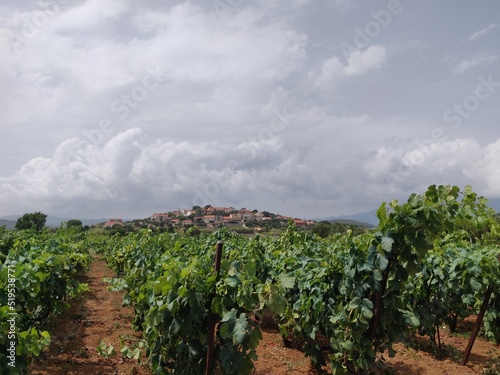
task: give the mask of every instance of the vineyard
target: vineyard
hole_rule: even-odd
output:
[[[50,333],[41,328],[53,314],[61,314],[67,306],[68,300],[87,290],[86,285],[76,282],[75,276],[86,271],[91,262],[88,245],[84,235],[67,233],[54,236],[47,232],[39,233],[32,231],[9,232],[2,228],[0,232],[0,253],[1,265],[0,296],[1,300],[0,315],[0,373],[5,374],[26,373],[30,358],[39,355],[50,342]]]
[[[86,272],[94,257],[102,257],[117,276],[108,280],[111,289],[125,292],[123,304],[132,308],[134,313],[132,327],[142,333],[142,345],[135,352],[123,351],[139,359],[142,352],[154,374],[250,374],[253,370],[264,322],[277,326],[285,344],[302,350],[318,373],[369,373],[380,358],[379,354],[395,355],[394,345],[412,335],[427,336],[439,356],[442,352],[440,328],[447,326],[452,333],[465,319],[477,316],[486,301],[481,336],[500,344],[500,260],[499,224],[484,198],[477,196],[468,186],[463,190],[450,186],[431,186],[424,194],[412,194],[405,203],[393,202],[382,204],[377,213],[379,224],[377,228],[359,235],[349,232],[321,238],[298,229],[291,223],[279,237],[256,236],[248,238],[222,228],[212,233],[159,233],[146,229],[125,236],[93,237],[87,233],[60,229],[56,232],[0,231],[1,268],[0,351],[0,374],[27,373],[28,362],[38,356],[50,343],[51,333],[43,328],[50,317],[63,312],[70,300],[88,288],[75,280],[76,275]],[[15,344],[16,370],[9,366],[12,340]],[[15,340],[12,336],[12,317],[15,322]],[[222,257],[215,257],[216,249],[222,252]]]

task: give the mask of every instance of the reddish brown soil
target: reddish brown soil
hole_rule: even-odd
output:
[[[80,299],[72,302],[72,306],[63,316],[55,318],[47,328],[52,334],[52,345],[30,366],[30,373],[34,375],[60,375],[65,374],[76,375],[80,374],[91,375],[140,375],[151,374],[147,366],[139,364],[135,360],[125,359],[118,355],[108,358],[99,355],[96,349],[101,341],[112,345],[119,353],[122,341],[131,347],[141,336],[130,327],[133,316],[132,310],[121,306],[123,293],[111,292],[102,278],[114,277],[103,260],[96,260],[87,275],[80,280],[89,284],[90,292],[84,293]],[[463,333],[452,336],[448,330],[441,331],[444,355],[442,360],[438,360],[428,339],[417,337],[409,339],[407,343],[396,345],[397,355],[393,358],[384,357],[383,365],[380,361],[376,374],[435,375],[464,375],[481,374],[488,358],[500,358],[500,351],[495,345],[480,338],[476,340],[467,366],[460,366],[460,361],[471,331],[470,325],[462,327]],[[273,329],[264,329],[258,352],[259,359],[255,363],[254,375],[286,375],[313,374],[309,361],[300,350],[284,347],[280,335]]]
[[[88,274],[79,280],[88,284],[91,291],[85,293],[77,300],[72,302],[71,308],[62,316],[56,317],[47,328],[51,332],[52,340],[49,350],[44,352],[30,367],[30,374],[37,375],[83,374],[88,375],[109,375],[113,374],[142,375],[151,373],[146,365],[141,366],[133,359],[123,359],[119,354],[122,339],[126,345],[131,346],[141,336],[130,327],[134,312],[129,308],[121,307],[123,293],[112,292],[108,290],[109,284],[104,282],[102,278],[113,277],[113,272],[107,268],[106,263],[102,260],[97,260],[92,265]],[[118,353],[110,358],[103,358],[96,349],[102,340],[115,348]]]
[[[495,359],[497,363],[500,363],[500,351],[498,347],[492,343],[481,338],[476,339],[468,360],[465,366],[460,365],[465,349],[467,346],[472,329],[473,324],[472,323],[459,327],[458,333],[452,334],[449,330],[445,328],[441,330],[442,351],[442,360],[438,359],[436,348],[427,337],[412,337],[405,345],[399,344],[394,347],[397,352],[396,358],[389,358],[386,354],[386,366],[391,370],[389,374],[421,375],[423,374],[434,375],[463,375],[484,374],[483,370],[488,364],[488,359]],[[493,373],[489,372],[486,374],[500,374],[498,371]]]
[[[375,374],[380,375],[394,374],[417,375],[467,375],[482,374],[488,360],[496,359],[496,372],[488,372],[489,375],[500,375],[500,349],[492,343],[481,338],[477,338],[466,366],[460,366],[461,360],[469,339],[473,324],[471,323],[462,328],[458,333],[453,334],[447,329],[441,329],[442,351],[442,360],[438,359],[435,347],[427,337],[412,337],[404,344],[398,344],[394,347],[398,354],[393,358],[389,358],[388,354],[378,356],[379,360],[375,367]],[[258,350],[259,359],[256,363],[256,375],[274,374],[281,375],[315,374],[308,361],[299,350],[284,348],[279,334],[270,332],[264,332]]]

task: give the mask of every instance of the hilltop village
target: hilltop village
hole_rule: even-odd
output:
[[[180,209],[173,211],[158,213],[153,213],[150,217],[137,222],[136,225],[146,226],[152,228],[176,228],[202,227],[207,229],[223,227],[231,227],[235,229],[240,228],[246,231],[258,232],[270,229],[277,229],[285,227],[289,221],[293,221],[296,227],[305,229],[312,227],[316,224],[316,221],[310,220],[305,220],[268,212],[268,211],[249,210],[245,208],[237,209],[233,207],[215,207],[211,205],[207,205],[203,207],[195,206],[191,209]],[[126,225],[121,218],[111,218],[102,226],[107,227],[121,226]]]
[[[208,205],[204,207],[195,206],[190,210],[185,209],[164,213],[155,213],[149,218],[158,223],[169,223],[173,225],[183,226],[200,225],[210,227],[217,227],[224,226],[233,227],[240,226],[255,227],[267,223],[278,222],[276,223],[287,222],[292,219],[296,226],[304,228],[314,225],[314,221],[298,219],[287,216],[273,214],[266,211],[260,212],[256,209],[251,211],[245,208],[237,209],[233,207],[215,207]]]

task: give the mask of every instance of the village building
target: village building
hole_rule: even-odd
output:
[[[123,226],[123,220],[120,218],[111,218],[106,222],[104,223],[104,227],[106,228],[111,227],[115,225]]]

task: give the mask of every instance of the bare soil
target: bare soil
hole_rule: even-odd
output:
[[[80,278],[80,282],[88,283],[90,291],[85,293],[78,299],[71,302],[72,306],[65,314],[54,318],[47,328],[51,332],[52,342],[50,346],[30,367],[30,374],[37,375],[60,375],[64,374],[107,375],[115,374],[140,375],[151,374],[147,366],[138,364],[136,360],[123,358],[119,355],[122,340],[125,345],[133,346],[142,335],[131,328],[131,322],[133,318],[132,308],[122,307],[123,293],[108,291],[109,284],[102,279],[114,277],[113,272],[108,268],[103,260],[97,260],[92,263],[90,271],[84,276]],[[97,349],[102,339],[108,346],[112,345],[118,353],[112,357],[106,358],[98,353]]]
[[[89,272],[79,281],[88,283],[90,290],[72,303],[71,307],[64,315],[54,318],[47,328],[52,334],[52,344],[30,367],[30,375],[80,375],[141,375],[152,374],[146,364],[146,359],[142,358],[143,365],[132,359],[122,358],[119,354],[122,345],[134,346],[142,335],[131,328],[133,313],[132,309],[121,306],[123,293],[108,291],[109,284],[102,280],[114,276],[103,260],[97,259],[93,263]],[[457,334],[452,334],[446,329],[441,330],[441,338],[443,345],[443,359],[437,359],[436,349],[426,337],[411,337],[404,343],[396,345],[397,354],[394,358],[380,357],[375,374],[436,375],[464,375],[481,374],[489,358],[500,358],[500,350],[496,345],[481,338],[476,339],[470,358],[466,366],[461,366],[460,361],[474,323],[470,321],[461,326]],[[259,360],[255,362],[254,375],[289,375],[314,374],[309,361],[300,350],[284,347],[282,338],[275,329],[265,327],[258,351]],[[102,339],[108,346],[112,345],[118,353],[108,358],[99,354],[97,349]]]

